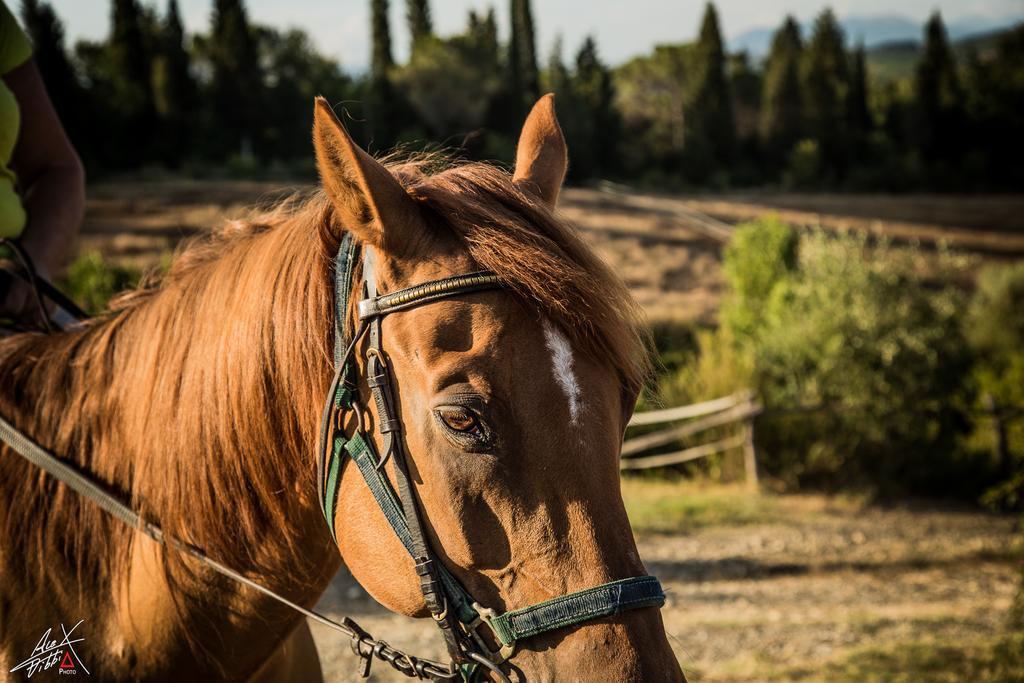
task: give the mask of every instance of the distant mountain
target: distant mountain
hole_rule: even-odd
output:
[[[948,25],[947,29],[952,40],[958,40],[1004,29],[1024,21],[1024,12],[1015,16],[1010,16],[1003,19],[996,19],[979,15],[963,17]]]
[[[751,58],[758,59],[766,56],[769,51],[773,34],[778,29],[766,28],[756,28],[747,31],[733,38],[727,40],[728,49],[733,52],[739,52],[746,51]]]
[[[919,39],[923,31],[922,24],[898,15],[886,16],[854,16],[843,19],[841,23],[849,45],[863,43],[867,48],[879,44]],[[806,25],[805,30],[806,35],[810,35],[811,25]]]
[[[867,60],[869,72],[874,79],[885,81],[895,81],[911,77],[919,60],[922,47],[919,40],[909,40],[884,43],[870,48],[867,53]],[[951,37],[954,54],[962,61],[972,49],[983,55],[987,51],[994,48],[1000,36],[1014,27],[1010,26],[993,29],[987,29],[979,32],[963,34],[956,37]]]
[[[862,41],[868,49],[885,44],[920,42],[923,31],[923,24],[900,15],[854,16],[840,20],[850,46]],[[953,41],[969,36],[1006,28],[1024,20],[1024,11],[1016,15],[999,18],[971,15],[947,22],[947,31]],[[762,27],[749,30],[729,40],[728,45],[731,51],[746,51],[754,59],[764,58],[769,51],[772,37],[777,27]],[[801,26],[805,38],[809,37],[814,22],[806,22]]]

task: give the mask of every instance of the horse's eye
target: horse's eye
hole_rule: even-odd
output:
[[[476,415],[467,409],[459,407],[443,407],[436,410],[438,416],[448,428],[456,432],[472,434],[480,431],[480,423]]]

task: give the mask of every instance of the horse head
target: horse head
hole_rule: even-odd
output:
[[[606,583],[645,575],[619,489],[619,455],[622,436],[647,368],[645,339],[637,308],[622,283],[554,211],[567,166],[566,145],[554,112],[551,95],[536,103],[520,133],[514,174],[483,164],[456,165],[437,171],[428,162],[380,163],[356,145],[323,99],[316,105],[314,139],[322,183],[334,212],[335,234],[324,236],[335,249],[345,230],[375,256],[372,270],[355,279],[351,299],[359,300],[363,278],[382,294],[474,271],[494,272],[503,288],[462,293],[381,319],[378,344],[387,359],[396,416],[381,416],[378,404],[368,402],[357,427],[374,436],[379,454],[388,449],[381,423],[400,419],[402,447],[427,542],[444,568],[478,603],[499,611],[512,610]],[[682,675],[668,642],[658,608],[650,606],[549,630],[519,642],[505,668],[521,679],[628,680],[682,680]],[[349,461],[342,467],[333,520],[341,556],[357,580],[384,606],[403,615],[426,616],[429,612],[413,562],[356,467]],[[357,396],[371,397],[366,368],[370,338],[362,338],[355,347]],[[353,306],[346,324],[353,330],[359,325]],[[394,487],[394,467],[384,468]],[[350,414],[346,429],[357,429]]]

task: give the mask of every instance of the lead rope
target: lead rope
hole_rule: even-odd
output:
[[[14,270],[5,271],[24,281],[32,291],[34,304],[45,332],[55,332],[55,327],[64,328],[66,324],[80,322],[90,317],[72,301],[39,274],[31,258],[25,249],[17,240],[10,238],[0,238],[0,247],[5,247],[14,255],[14,259],[21,268],[21,272]],[[49,315],[45,303],[46,299],[57,305],[57,309],[54,318]]]
[[[158,524],[145,519],[116,496],[72,465],[60,459],[28,438],[4,418],[0,416],[0,439],[28,461],[55,478],[114,517],[159,543],[188,555],[210,570],[258,592],[316,622],[348,637],[352,651],[360,658],[362,671],[369,672],[369,663],[375,657],[384,661],[406,676],[441,681],[452,680],[458,676],[448,665],[427,659],[418,658],[390,646],[386,641],[375,639],[350,618],[345,617],[339,622],[299,605],[212,558],[195,546],[166,535]]]

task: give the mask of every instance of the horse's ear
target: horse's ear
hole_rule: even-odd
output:
[[[325,99],[318,96],[315,103],[313,135],[318,169],[323,187],[337,211],[345,229],[351,232],[362,242],[396,254],[416,236],[407,233],[422,229],[422,217],[417,206],[390,172],[354,142]]]
[[[549,93],[540,98],[533,107],[523,127],[517,146],[514,180],[522,188],[538,197],[553,209],[566,173],[568,162],[566,143],[554,110],[554,95]]]

